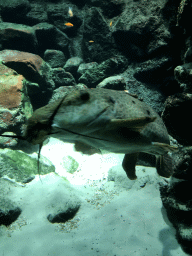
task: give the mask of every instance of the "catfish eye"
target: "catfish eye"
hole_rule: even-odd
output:
[[[87,92],[89,91],[82,91],[81,90],[80,95],[81,100],[85,101],[89,100],[90,96],[91,95]]]

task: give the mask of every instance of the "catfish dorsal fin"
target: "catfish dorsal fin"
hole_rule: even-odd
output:
[[[145,126],[150,123],[155,121],[156,119],[156,117],[140,117],[142,118],[128,119],[112,119],[109,123],[107,128],[110,129],[112,129],[120,127],[124,127],[137,132],[141,131],[144,127]]]

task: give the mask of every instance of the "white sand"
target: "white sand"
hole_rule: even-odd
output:
[[[42,154],[50,159],[56,166],[56,170],[59,174],[68,178],[73,185],[66,185],[65,181],[59,176],[52,173],[41,177],[42,184],[38,177],[24,187],[16,186],[10,189],[8,196],[21,207],[22,212],[18,220],[9,228],[1,227],[0,232],[0,256],[95,256],[175,256],[177,255],[182,256],[186,255],[181,249],[175,238],[175,231],[172,226],[166,218],[166,214],[161,202],[160,195],[158,188],[158,182],[164,179],[157,177],[155,168],[137,167],[138,179],[135,181],[129,181],[121,167],[121,161],[123,156],[114,154],[86,156],[79,153],[73,152],[73,144],[65,144],[55,139],[51,139],[49,143],[43,147]],[[81,202],[81,207],[74,219],[70,221],[65,225],[56,223],[52,224],[47,220],[47,216],[60,200],[72,200],[73,194],[77,196]],[[62,158],[67,155],[70,155],[80,163],[77,171],[73,174],[66,173],[63,167]],[[114,181],[107,181],[108,171],[112,166]]]

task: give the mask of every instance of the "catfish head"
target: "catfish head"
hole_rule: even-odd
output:
[[[62,130],[71,131],[84,134],[96,131],[100,129],[108,123],[115,115],[115,110],[114,106],[113,101],[110,97],[99,99],[98,97],[94,97],[94,94],[90,94],[88,90],[74,90],[68,94],[52,103],[45,106],[34,111],[33,115],[29,118],[23,135],[23,139],[33,144],[40,144],[50,135],[58,133]]]

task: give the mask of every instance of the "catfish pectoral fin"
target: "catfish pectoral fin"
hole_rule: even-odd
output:
[[[161,176],[168,178],[173,174],[172,159],[172,157],[168,154],[164,154],[166,155],[156,156],[156,165],[157,173]]]
[[[130,180],[134,180],[138,178],[137,177],[135,173],[136,172],[135,168],[137,160],[137,158],[139,153],[134,153],[130,154],[125,154],[122,164],[122,166],[127,175],[127,176]]]
[[[74,146],[76,151],[78,152],[82,152],[84,154],[91,155],[96,153],[101,154],[101,151],[98,149],[86,144],[86,143],[79,141],[75,141],[75,146]]]
[[[140,131],[148,124],[155,121],[156,119],[156,117],[140,117],[142,118],[128,119],[114,119],[110,120],[109,124],[107,126],[108,129],[112,129],[121,127],[125,127],[131,130],[138,132]]]

